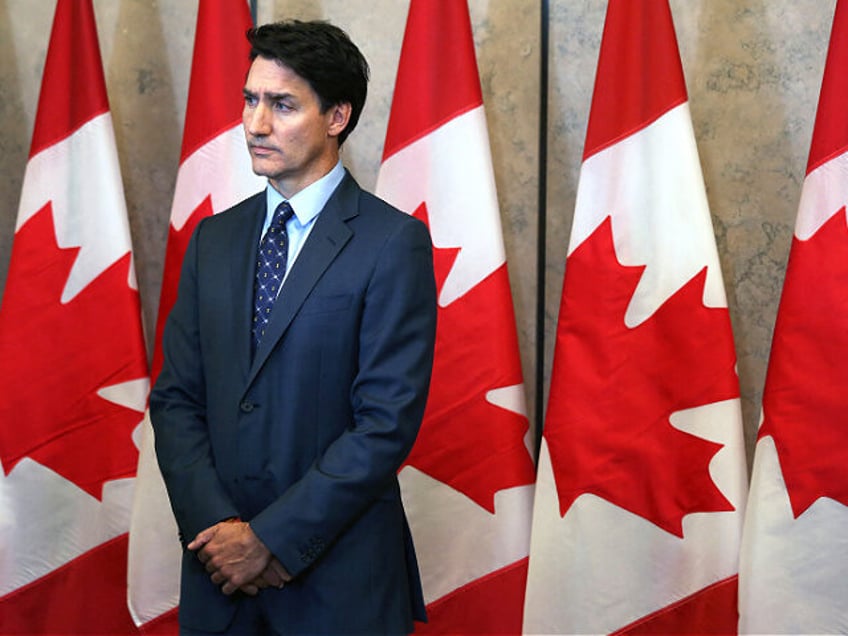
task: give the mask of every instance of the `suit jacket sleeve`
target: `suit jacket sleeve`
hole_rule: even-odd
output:
[[[350,393],[354,417],[353,425],[340,435],[314,463],[304,476],[249,522],[255,532],[293,575],[308,567],[380,496],[397,496],[397,472],[411,449],[423,418],[434,354],[436,318],[436,293],[430,237],[425,225],[407,216],[385,242],[367,287],[359,336],[358,370]]]
[[[214,465],[207,429],[205,384],[198,326],[197,279],[197,240],[205,225],[202,221],[191,239],[184,258],[177,299],[163,333],[164,365],[150,396],[150,410],[157,456],[183,543],[190,542],[197,533],[223,519],[239,515],[219,478]]]

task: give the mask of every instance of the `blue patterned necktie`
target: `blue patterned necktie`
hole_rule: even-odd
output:
[[[260,243],[256,267],[256,277],[254,285],[254,310],[252,328],[252,351],[255,352],[269,322],[272,310],[285,275],[287,263],[288,239],[285,223],[293,216],[293,210],[288,202],[283,201],[276,209],[270,224]]]

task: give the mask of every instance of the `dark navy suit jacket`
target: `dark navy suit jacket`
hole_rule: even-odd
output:
[[[432,365],[435,335],[436,296],[430,239],[425,225],[362,190],[348,173],[321,212],[279,295],[266,333],[252,359],[250,341],[255,263],[266,200],[262,192],[198,224],[184,258],[177,301],[168,319],[163,336],[164,367],[151,394],[151,413],[159,461],[184,545],[200,531],[228,517],[241,516],[295,578],[281,590],[266,588],[258,596],[281,633],[399,633],[412,631],[412,619],[425,617],[416,559],[400,496],[397,472],[413,444],[423,416]],[[204,630],[224,629],[243,596],[226,597],[212,582],[194,553],[185,551],[182,566],[180,622],[187,627]]]

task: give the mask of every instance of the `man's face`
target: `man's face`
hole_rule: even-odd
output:
[[[329,172],[338,160],[338,146],[337,137],[347,124],[350,108],[349,104],[333,106],[321,114],[319,99],[307,81],[285,66],[273,60],[258,57],[251,63],[244,89],[243,125],[254,172],[261,176],[266,176],[283,195],[288,198]]]

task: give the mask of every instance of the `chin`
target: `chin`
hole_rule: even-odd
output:
[[[271,179],[277,178],[283,171],[278,168],[280,167],[269,166],[265,161],[253,159],[252,168],[254,173],[259,176]]]

